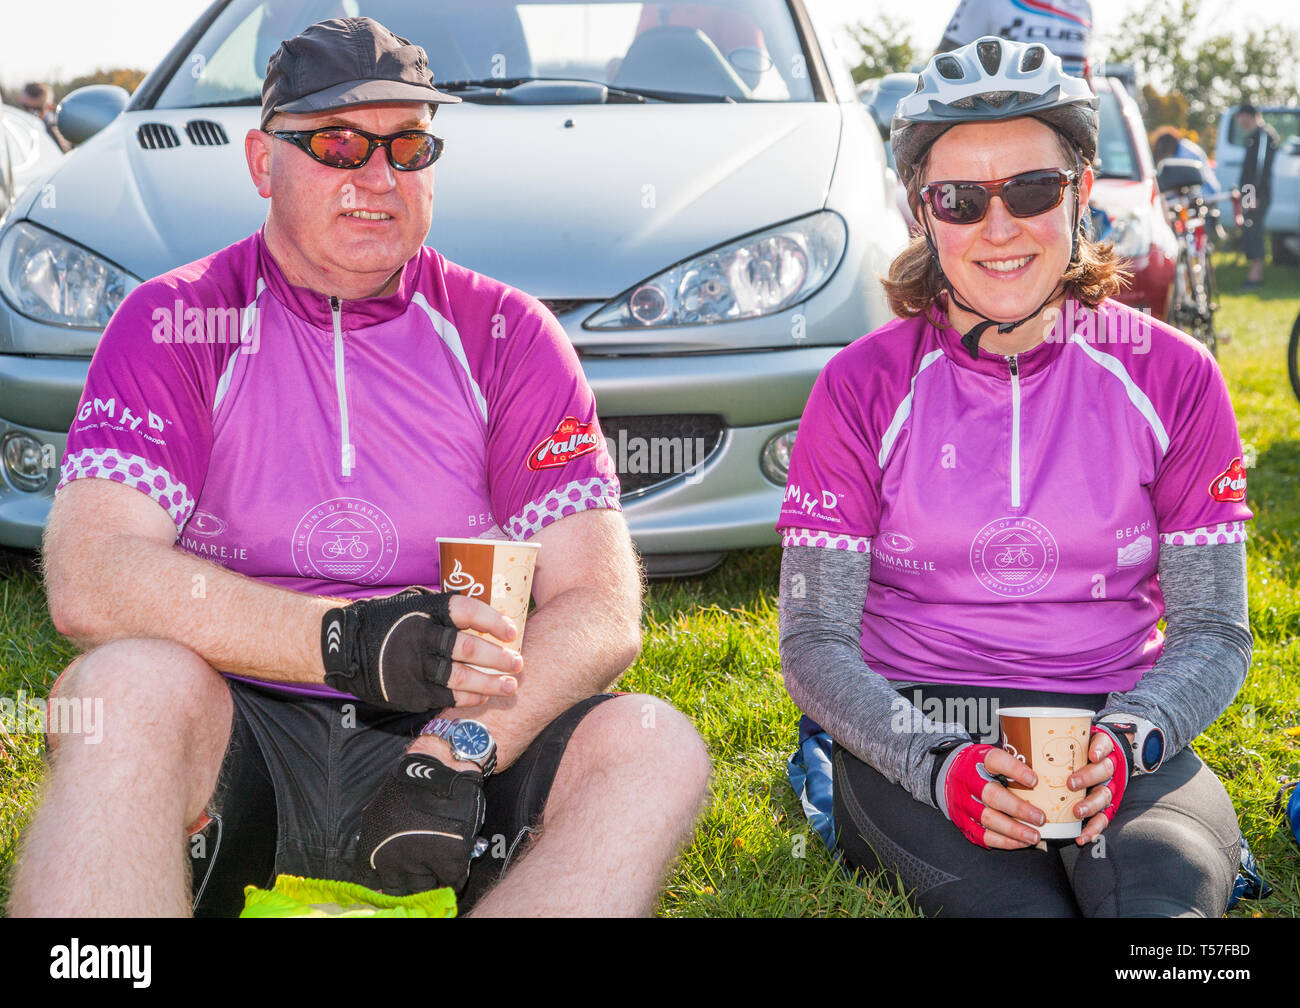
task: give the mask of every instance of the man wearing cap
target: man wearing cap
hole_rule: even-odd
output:
[[[104,332],[72,430],[44,549],[54,625],[88,650],[68,667],[51,695],[101,710],[95,746],[88,734],[51,735],[52,765],[15,874],[11,914],[74,915],[188,914],[237,912],[244,884],[267,885],[277,873],[358,881],[391,894],[454,886],[465,909],[485,914],[645,914],[703,801],[710,766],[689,720],[654,697],[602,693],[639,652],[640,580],[590,391],[559,323],[532,297],[451,263],[422,243],[430,228],[436,139],[428,131],[433,110],[456,99],[435,90],[423,51],[366,18],[323,21],[283,44],[267,65],[261,126],[244,140],[251,177],[270,207],[264,228],[245,240],[138,287]],[[510,623],[476,598],[439,595],[438,536],[527,540],[541,546],[523,655]],[[237,311],[238,339],[204,330],[211,309]]]

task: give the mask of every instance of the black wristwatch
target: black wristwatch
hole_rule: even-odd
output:
[[[433,736],[441,738],[449,743],[454,757],[458,760],[476,763],[485,778],[494,771],[496,763],[496,743],[486,726],[479,722],[471,719],[436,717],[427,723],[420,732],[420,736]]]
[[[1113,731],[1120,735],[1132,734],[1133,738],[1130,746],[1134,775],[1154,773],[1162,764],[1166,749],[1166,742],[1163,730],[1146,719],[1131,715],[1115,714],[1098,719],[1098,724],[1104,724]]]

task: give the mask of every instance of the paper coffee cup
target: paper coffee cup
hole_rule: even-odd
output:
[[[1091,724],[1094,712],[1082,709],[1037,707],[1015,707],[999,709],[1003,748],[1030,767],[1038,777],[1038,785],[1031,789],[1012,781],[1008,786],[1017,796],[1043,811],[1047,820],[1042,827],[1027,823],[1045,839],[1065,839],[1077,837],[1082,833],[1083,821],[1074,816],[1073,807],[1086,796],[1084,791],[1071,791],[1066,785],[1068,778],[1086,765]]]
[[[507,617],[515,625],[517,637],[507,645],[488,634],[473,630],[462,631],[517,650],[522,647],[524,632],[537,556],[541,544],[490,539],[438,538],[443,591],[456,593],[479,599]],[[501,670],[470,665],[489,674],[504,674]]]

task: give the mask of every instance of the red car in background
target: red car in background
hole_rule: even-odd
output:
[[[1166,217],[1163,199],[1157,187],[1155,169],[1141,115],[1135,102],[1116,79],[1097,77],[1091,83],[1100,100],[1099,164],[1090,201],[1094,238],[1113,242],[1117,255],[1128,259],[1133,281],[1116,299],[1166,320],[1177,254],[1176,239]]]

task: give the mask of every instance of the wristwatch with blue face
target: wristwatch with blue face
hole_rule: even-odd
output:
[[[1113,730],[1123,735],[1132,735],[1131,749],[1133,757],[1134,773],[1138,775],[1155,772],[1162,764],[1165,754],[1165,737],[1162,729],[1146,719],[1135,716],[1115,714],[1104,717],[1099,720]]]
[[[471,719],[437,717],[427,723],[420,733],[423,736],[435,736],[448,741],[455,759],[474,763],[478,765],[484,777],[490,776],[496,766],[496,743],[487,728],[479,722]]]

